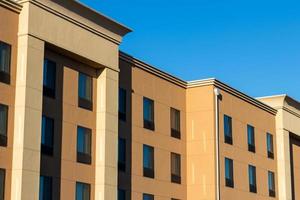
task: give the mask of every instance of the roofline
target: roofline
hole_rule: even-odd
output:
[[[280,94],[278,95],[273,95],[258,97],[255,98],[258,99],[262,99],[273,98],[281,97],[285,97],[289,96],[286,94]]]
[[[120,52],[120,59],[126,62],[133,64],[134,66],[161,78],[172,83],[177,85],[182,88],[187,89],[198,87],[207,86],[212,85],[220,89],[229,93],[234,96],[239,98],[251,104],[268,112],[273,115],[276,115],[277,111],[277,110],[258,100],[242,92],[237,90],[230,86],[214,78],[210,78],[206,79],[190,81],[185,81],[170,74],[160,70],[152,66],[121,51]]]
[[[10,0],[0,0],[0,6],[2,6],[13,11],[17,13],[20,13],[22,8],[22,5],[21,5],[14,1]]]
[[[70,1],[52,0],[14,0],[17,4],[21,5],[27,2],[29,2],[44,9],[57,15],[58,16],[63,18],[73,23],[97,34],[99,34],[110,40],[115,43],[119,44],[120,42],[104,33],[83,22],[79,19],[70,16],[65,14],[66,13],[61,13],[45,4],[45,1],[50,1],[63,7],[73,12],[79,16],[88,20],[95,24],[95,25],[103,28],[113,33],[122,37],[129,33],[133,31],[124,25],[117,22],[95,10],[82,3],[77,0]],[[72,10],[67,4],[73,4],[81,9]],[[83,13],[76,13],[77,10]],[[8,0],[11,1],[13,0]]]

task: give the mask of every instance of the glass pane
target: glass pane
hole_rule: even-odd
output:
[[[256,185],[256,168],[255,167],[250,165],[249,168],[249,184],[254,185]]]
[[[225,136],[233,137],[232,136],[232,121],[231,117],[224,115],[224,132]]]
[[[248,144],[255,145],[254,132],[254,127],[253,127],[249,125],[247,126],[248,134]]]
[[[77,152],[84,153],[84,145],[85,147],[84,142],[84,129],[82,127],[78,127],[77,132]]]
[[[88,154],[89,156],[91,153],[91,131],[89,129],[85,129],[84,132],[85,132],[84,135],[84,153]]]
[[[175,175],[179,176],[181,175],[180,171],[181,171],[180,155],[179,154],[171,153],[171,173]]]
[[[275,191],[274,175],[274,173],[269,171],[268,174],[268,180],[269,190]]]
[[[225,177],[228,179],[233,180],[233,161],[231,159],[225,158]]]
[[[40,182],[39,199],[42,200],[51,200],[52,196],[52,179],[51,177],[41,176],[40,178]]]
[[[173,130],[180,131],[180,111],[177,110],[173,108],[171,108],[171,127]]]
[[[119,141],[119,145],[118,158],[119,162],[124,163],[126,162],[126,143],[125,139],[121,139],[120,137]]]
[[[79,77],[78,92],[80,98],[91,101],[92,99],[92,79],[91,77],[86,75],[82,73],[79,73]]]
[[[154,196],[149,194],[143,194],[143,200],[154,200]]]
[[[8,107],[0,104],[0,135],[8,136],[7,135],[7,123],[8,111]]]
[[[154,120],[154,114],[153,101],[147,98],[144,98],[144,119],[148,121],[153,122]]]
[[[3,196],[4,198],[4,194],[5,182],[5,170],[1,169],[0,169],[0,200]]]
[[[4,72],[8,74],[10,73],[10,68],[11,46],[5,43],[1,42],[0,43],[0,72]]]
[[[42,119],[42,134],[41,143],[44,145],[51,147],[53,146],[53,142],[54,126],[54,120],[50,118],[43,116]]]
[[[124,113],[125,115],[126,111],[126,90],[121,88],[119,90],[119,112]]]
[[[47,59],[44,60],[44,64],[43,81],[43,85],[50,89],[55,89],[56,72],[56,63]]]
[[[267,145],[268,151],[273,153],[273,136],[272,135],[268,133],[267,136]]]
[[[152,169],[154,168],[154,163],[153,163],[154,161],[153,148],[149,146],[145,145],[144,144],[143,152],[144,156],[143,154],[143,164],[145,168]]]
[[[119,189],[118,192],[118,200],[125,200],[126,198],[126,194],[125,190],[123,190]]]
[[[83,200],[83,184],[80,183],[76,183],[76,200]]]

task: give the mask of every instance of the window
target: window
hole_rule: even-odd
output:
[[[11,45],[8,44],[1,41],[0,42],[0,82],[7,83],[5,84],[10,84],[10,73],[11,55]]]
[[[126,191],[121,189],[118,189],[118,200],[126,200]]]
[[[171,135],[172,137],[180,139],[181,138],[180,129],[180,111],[173,108],[171,108]]]
[[[118,155],[118,169],[121,171],[125,171],[126,169],[126,140],[121,138],[119,138],[119,142]]]
[[[272,135],[269,133],[267,133],[267,150],[268,158],[269,158],[273,159],[274,157],[273,141],[273,135]]]
[[[274,173],[270,171],[268,173],[268,180],[269,196],[271,197],[275,197],[275,180]]]
[[[143,107],[144,123],[144,128],[148,129],[153,130],[155,129],[154,118],[154,101],[145,97],[144,96],[143,103]]]
[[[54,128],[54,120],[50,118],[43,116],[42,119],[42,130],[41,147],[41,152],[44,154],[49,155],[53,155],[53,146]]]
[[[92,77],[89,76],[85,74],[81,73],[79,73],[79,78],[78,95],[79,93],[78,103],[79,107],[90,110],[92,110]]]
[[[126,90],[122,88],[119,88],[119,119],[123,121],[126,121]]]
[[[256,177],[256,167],[251,165],[249,165],[248,168],[249,185],[249,191],[253,193],[256,193],[257,192]]]
[[[175,153],[171,153],[171,182],[181,184],[181,157],[180,155]]]
[[[248,145],[248,151],[250,151],[254,153],[255,153],[255,138],[254,127],[250,125],[247,125],[247,129]]]
[[[5,191],[5,169],[0,169],[0,200],[4,200],[5,198],[4,199],[5,195],[4,197]]]
[[[50,177],[44,176],[40,176],[40,181],[39,196],[39,200],[52,200],[52,178]]]
[[[150,194],[143,194],[143,200],[154,200],[154,195]]]
[[[233,172],[233,160],[231,159],[225,158],[225,183],[227,187],[232,187],[233,189],[234,185]]]
[[[88,164],[91,164],[91,131],[90,129],[78,126],[77,131],[77,162]]]
[[[90,185],[85,183],[77,182],[76,185],[76,200],[90,200]]]
[[[150,146],[146,145],[143,145],[143,173],[145,177],[154,178],[154,148]]]
[[[2,146],[6,147],[7,145],[7,133],[8,117],[8,106],[1,104],[0,105],[0,146]]]
[[[229,144],[233,144],[232,135],[232,118],[226,115],[224,115],[224,137],[225,143]]]
[[[55,98],[55,94],[56,70],[56,63],[47,59],[45,59],[44,62],[43,80],[43,95],[48,97]]]

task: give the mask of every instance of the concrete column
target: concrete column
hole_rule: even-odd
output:
[[[41,132],[42,100],[43,61],[44,55],[44,42],[40,40],[25,34],[18,37],[18,55],[17,68],[16,85],[15,108],[15,113],[13,147],[12,176],[12,180],[11,187],[12,189],[11,200],[39,200],[39,187],[40,165],[40,154]]]
[[[118,171],[117,164],[118,133],[118,72],[105,68],[101,73],[98,78],[97,83],[97,95],[96,138],[95,169],[95,200],[105,200],[109,199],[112,200],[117,200],[117,175]]]

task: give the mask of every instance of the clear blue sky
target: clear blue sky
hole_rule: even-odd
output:
[[[125,37],[121,46],[121,50],[158,68],[185,80],[190,80],[214,77],[254,97],[261,96],[287,93],[300,101],[300,1],[283,0],[166,0],[80,0],[85,4],[122,23],[135,30]]]

